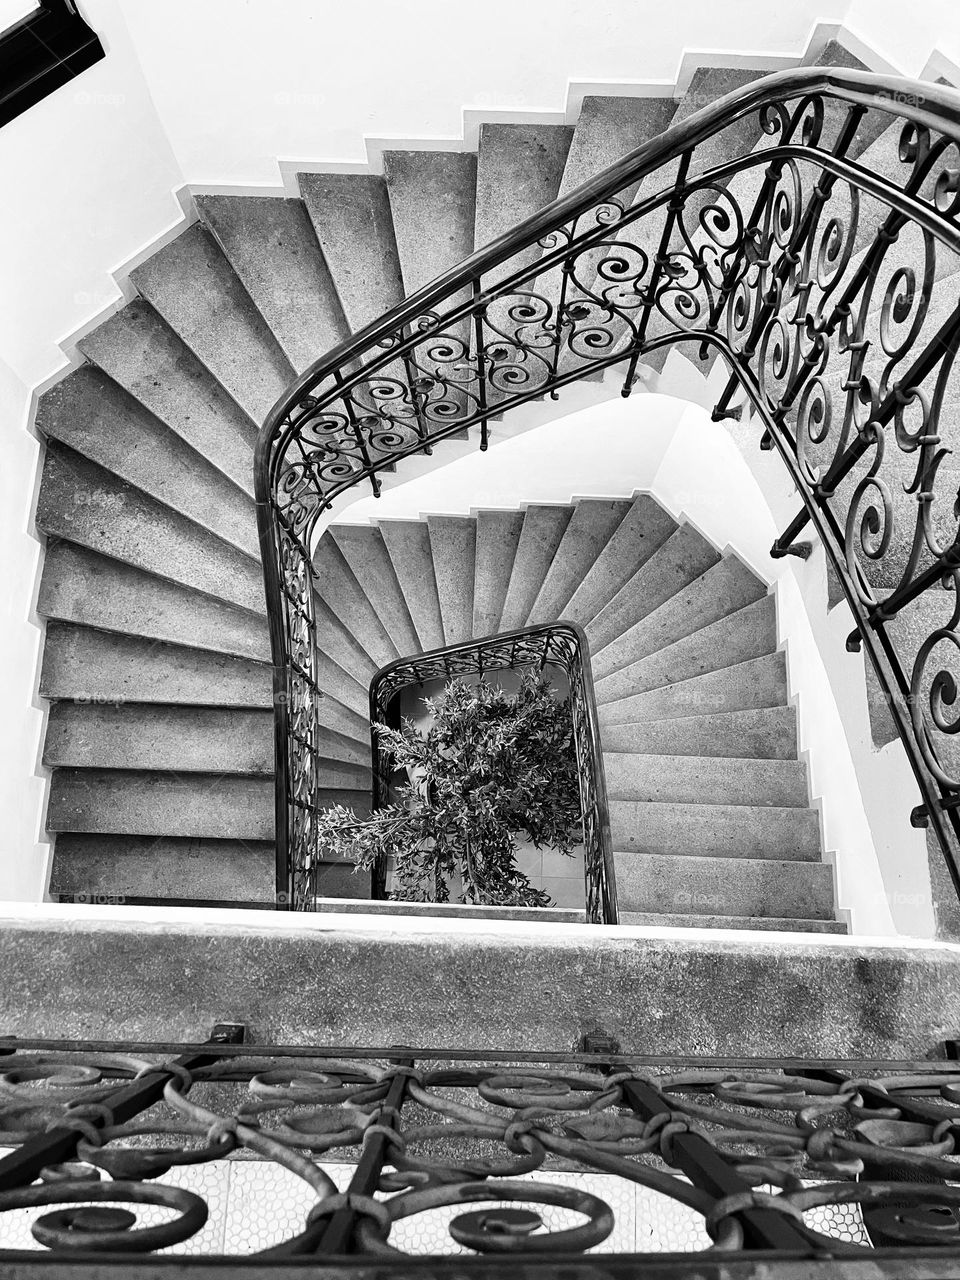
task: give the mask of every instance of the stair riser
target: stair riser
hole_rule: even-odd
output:
[[[805,807],[809,802],[805,768],[800,762],[659,755],[653,756],[604,753],[604,764],[608,795],[611,800],[623,801],[789,807]]]
[[[819,859],[821,846],[818,814],[810,809],[620,801],[609,803],[613,848],[625,852],[679,855],[708,855],[733,859],[741,858],[812,861]]]
[[[607,751],[656,756],[662,754],[709,757],[793,760],[797,758],[797,737],[796,714],[793,708],[782,707],[672,719],[663,719],[634,724],[605,725],[602,736],[604,747]]]

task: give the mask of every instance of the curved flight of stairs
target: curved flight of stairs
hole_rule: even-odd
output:
[[[732,553],[722,554],[690,524],[677,522],[649,495],[631,499],[531,505],[522,510],[480,510],[471,516],[431,515],[423,519],[385,519],[371,525],[333,524],[320,541],[316,558],[328,611],[320,647],[342,653],[345,664],[324,687],[330,701],[351,711],[338,727],[366,744],[370,734],[365,701],[369,671],[395,658],[525,626],[567,619],[583,625],[590,644],[610,804],[621,922],[636,923],[843,931],[835,916],[832,869],[821,861],[819,815],[810,807],[805,767],[797,758],[795,713],[787,699],[785,656],[777,647],[775,600],[764,583]],[[346,653],[347,638],[367,659],[355,667]]]
[[[272,713],[269,650],[252,494],[252,457],[257,428],[280,393],[313,359],[443,271],[645,140],[763,72],[704,66],[694,74],[686,97],[586,97],[576,125],[484,124],[476,154],[409,150],[384,153],[384,175],[301,173],[299,199],[242,195],[196,196],[197,220],[130,274],[135,298],[78,344],[83,363],[40,399],[36,423],[47,444],[35,519],[47,546],[37,608],[46,625],[40,692],[51,704],[42,760],[51,771],[47,827],[56,837],[50,891],[61,896],[273,904]],[[643,687],[623,684],[635,656],[621,640],[631,608],[576,590],[571,603],[592,627],[611,778],[624,852],[621,902],[649,913],[677,906],[667,868],[692,870],[695,845],[703,874],[751,880],[750,916],[785,915],[789,875],[806,887],[791,899],[795,918],[833,915],[824,877],[783,696],[782,658],[769,647],[738,665],[735,647],[715,656],[744,676],[742,696],[770,699],[741,709],[728,704],[735,686],[715,668],[678,679],[663,666],[662,644],[644,656]],[[469,616],[456,579],[501,516],[481,512],[473,552],[469,530],[450,520],[441,540],[438,521],[383,527],[361,558],[338,549],[322,553],[324,659],[329,796],[364,808],[369,784],[364,688],[374,669],[413,641],[426,645]],[[513,625],[536,606],[559,615],[561,596],[547,529],[540,544],[542,575],[506,582],[499,626]],[[489,629],[497,597],[491,566],[473,594],[474,624]],[[328,870],[322,889],[332,897],[358,893],[358,880],[340,866]],[[528,405],[490,428],[493,443],[533,424]],[[436,446],[436,463],[476,448],[478,431]],[[437,602],[420,601],[418,572],[428,554],[435,568]],[[756,599],[745,608],[769,645],[771,604]],[[863,140],[865,158],[897,150],[892,130]],[[352,581],[356,628],[344,628],[338,582]],[[832,43],[815,60],[823,65],[860,66],[856,59]],[[731,804],[755,816],[749,841],[729,826]],[[659,723],[673,754],[652,754],[652,722]],[[574,582],[590,560],[591,542],[567,566]],[[641,852],[640,813],[659,832]],[[761,145],[758,135],[730,137],[729,146]],[[520,538],[528,519],[513,513],[507,522]],[[777,901],[760,890],[776,883]]]

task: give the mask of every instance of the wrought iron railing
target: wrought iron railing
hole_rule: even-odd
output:
[[[960,887],[960,760],[952,757],[957,682],[950,665],[960,647],[960,546],[955,509],[959,474],[948,459],[960,390],[955,366],[960,320],[955,274],[960,255],[960,95],[942,86],[817,67],[773,74],[689,117],[453,269],[319,360],[282,396],[263,427],[256,456],[258,512],[275,664],[278,892],[289,895],[293,869],[309,854],[321,777],[312,548],[318,519],[340,494],[365,479],[379,492],[379,471],[475,423],[485,449],[488,418],[619,362],[624,366],[623,394],[629,394],[645,355],[680,342],[699,355],[719,354],[730,372],[714,417],[734,415],[745,398],[764,425],[760,447],[775,448],[799,492],[800,513],[774,547],[774,555],[805,554],[810,546],[796,541],[808,524],[820,536],[855,618],[854,643],[868,651],[922,793],[914,819],[932,824]],[[869,166],[856,159],[872,139],[885,140]]]
[[[642,1057],[587,1041],[576,1051],[498,1054],[487,1050],[245,1045],[243,1025],[221,1025],[204,1045],[17,1040],[0,1041],[0,1207],[0,1268],[5,1276],[205,1276],[322,1276],[565,1277],[576,1280],[697,1275],[717,1280],[960,1276],[960,1189],[956,1184],[960,1063]]]
[[[405,688],[430,681],[508,669],[554,666],[563,672],[568,682],[574,745],[579,779],[584,856],[585,910],[588,922],[617,924],[617,903],[607,794],[588,641],[583,629],[575,623],[560,621],[448,646],[392,662],[378,671],[370,684],[370,711],[372,746],[373,810],[383,807],[389,800],[392,767],[381,747],[376,725],[396,725],[395,699]],[[381,865],[373,872],[372,896],[385,897],[385,866]]]

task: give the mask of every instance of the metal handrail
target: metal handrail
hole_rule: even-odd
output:
[[[488,418],[620,362],[626,367],[622,394],[630,394],[641,357],[681,341],[722,356],[730,371],[713,416],[730,416],[744,397],[765,426],[761,446],[776,448],[800,494],[802,510],[773,548],[773,555],[806,553],[797,535],[809,523],[822,540],[855,618],[855,635],[874,665],[922,793],[914,820],[932,823],[960,888],[960,773],[943,753],[953,731],[948,712],[960,683],[934,656],[960,648],[960,607],[928,626],[919,643],[894,633],[890,622],[921,598],[933,610],[943,578],[960,586],[960,548],[940,431],[940,409],[956,393],[952,368],[960,340],[960,299],[944,314],[931,306],[932,285],[948,276],[960,249],[960,96],[946,87],[846,70],[814,68],[786,71],[761,79],[692,115],[458,265],[323,357],[295,381],[270,412],[256,447],[256,493],[273,653],[276,718],[278,893],[295,904],[297,867],[309,849],[321,780],[312,545],[318,519],[338,495],[365,479],[379,493],[381,470],[475,424],[486,448]],[[898,167],[892,174],[857,162],[857,137],[878,115],[882,127],[899,122]],[[735,146],[724,160],[710,143],[756,111],[761,147]],[[866,201],[881,209],[865,236],[859,216]],[[945,499],[934,509],[938,477]]]
[[[534,665],[559,667],[568,679],[573,725],[573,739],[577,760],[583,829],[586,918],[589,922],[611,924],[618,922],[615,872],[604,767],[595,692],[587,637],[582,627],[571,621],[562,620],[439,647],[410,657],[397,659],[379,669],[371,680],[369,694],[373,785],[372,804],[374,811],[388,803],[390,772],[375,726],[391,723],[389,710],[395,696],[408,686],[435,679],[452,680],[455,676]],[[384,897],[384,866],[373,872],[373,897]]]

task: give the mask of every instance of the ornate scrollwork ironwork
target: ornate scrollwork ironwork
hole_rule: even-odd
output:
[[[645,1213],[687,1224],[685,1249],[701,1258],[740,1264],[762,1249],[766,1275],[816,1259],[871,1259],[875,1275],[894,1275],[876,1249],[896,1244],[912,1275],[956,1274],[960,1263],[960,1196],[957,1136],[960,1119],[960,1067],[947,1062],[837,1064],[815,1061],[656,1059],[578,1054],[512,1055],[404,1050],[404,1060],[386,1061],[385,1051],[197,1045],[171,1063],[157,1046],[139,1047],[137,1060],[76,1044],[54,1053],[31,1041],[3,1059],[0,1130],[10,1153],[0,1157],[0,1266],[12,1257],[6,1226],[12,1213],[29,1211],[36,1260],[52,1255],[64,1264],[93,1252],[102,1264],[173,1247],[203,1256],[212,1251],[200,1234],[212,1210],[188,1170],[256,1156],[259,1171],[279,1167],[302,1188],[303,1218],[285,1237],[266,1221],[249,1257],[323,1262],[351,1254],[396,1258],[416,1254],[526,1255],[546,1276],[558,1262],[610,1244],[634,1188],[643,1188]],[[148,1076],[156,1085],[131,1112],[129,1094]],[[176,1185],[163,1181],[174,1164],[183,1171]],[[654,1275],[652,1254],[632,1258]],[[431,1244],[416,1243],[429,1225]]]
[[[278,686],[278,889],[289,894],[293,868],[309,854],[310,796],[292,786],[294,756],[312,740],[309,725],[286,712],[298,681],[312,683],[310,610],[302,605],[316,520],[339,493],[366,478],[378,492],[380,470],[456,432],[478,424],[485,448],[487,418],[621,362],[628,395],[643,357],[673,343],[723,359],[730,374],[713,414],[718,419],[746,400],[763,425],[762,446],[776,448],[799,492],[803,508],[775,545],[774,554],[788,554],[806,524],[813,524],[836,570],[914,769],[924,802],[960,886],[960,754],[953,751],[958,635],[953,605],[960,562],[960,476],[950,432],[960,404],[960,97],[947,88],[834,69],[805,69],[769,76],[668,130],[453,270],[312,366],[278,403],[263,428],[257,454],[258,504]]]

